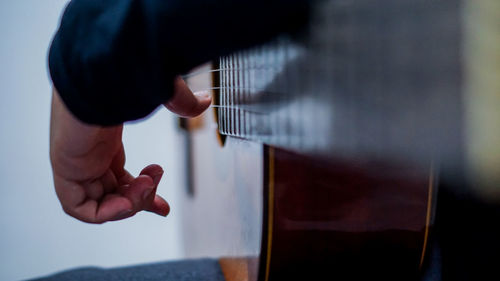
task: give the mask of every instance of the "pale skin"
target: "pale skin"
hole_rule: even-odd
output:
[[[159,165],[153,164],[146,167],[141,171],[139,176],[135,177],[124,169],[125,159],[125,153],[122,141],[122,135],[123,125],[104,127],[83,123],[71,114],[62,101],[56,89],[53,89],[50,133],[50,157],[52,166],[55,190],[64,211],[69,215],[84,222],[100,224],[105,222],[124,219],[130,217],[143,210],[163,216],[167,216],[170,210],[168,203],[160,196],[156,194],[157,187],[163,174],[163,170]],[[193,94],[181,78],[175,80],[174,96],[164,105],[167,109],[183,117],[193,117],[202,113],[211,104],[211,97],[206,93]]]

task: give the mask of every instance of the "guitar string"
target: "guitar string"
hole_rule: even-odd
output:
[[[229,109],[238,110],[246,112],[249,112],[262,115],[269,115],[270,113],[259,111],[258,111],[251,109],[246,109],[243,107],[236,105],[211,105],[208,107],[214,108]]]
[[[249,67],[226,68],[213,69],[209,70],[203,70],[180,75],[182,79],[187,79],[198,76],[204,74],[227,71],[228,72],[246,71],[249,70],[277,70],[282,69],[282,67],[272,66],[253,66]],[[306,66],[301,66],[301,71],[311,71],[309,70],[318,71],[323,70],[327,72],[332,72],[333,70],[321,65],[315,65],[309,64]],[[339,63],[337,67],[342,67]],[[274,65],[280,65],[279,63]],[[328,67],[334,67],[333,65]]]
[[[204,74],[217,72],[230,71],[235,71],[256,70],[264,70],[273,69],[277,67],[267,66],[251,66],[253,67],[248,67],[228,68],[222,68],[207,70],[203,70],[189,73],[181,75],[182,78],[185,79]]]
[[[280,94],[280,92],[267,90],[263,88],[242,87],[234,86],[221,86],[217,87],[211,87],[193,90],[194,93],[201,92],[209,92],[213,90],[228,90],[233,91],[238,90],[242,90],[247,91],[244,93],[234,93],[234,95],[246,94],[250,93],[252,94],[261,93],[276,94]]]
[[[204,70],[190,73],[180,76],[184,79],[195,77],[203,74],[216,73],[222,73],[227,72],[226,79],[231,78],[236,72],[240,72],[251,70],[268,71],[277,68],[272,66],[260,65],[261,66],[241,67],[224,67],[216,69]],[[238,111],[243,113],[247,112],[260,115],[269,115],[269,113],[262,112],[246,108],[239,106],[233,102],[230,102],[230,105],[212,105],[209,107],[216,109],[222,116],[229,115],[226,117],[231,117],[231,113],[230,113],[225,110],[230,110],[231,112]],[[199,90],[198,91],[225,90],[233,91],[232,100],[236,95],[240,95],[242,93],[234,93],[234,91],[239,91],[243,90],[247,92],[251,91],[258,92],[265,92],[264,90],[260,90],[256,88],[245,87],[225,86],[220,86],[218,87],[211,87]],[[234,64],[234,60],[228,63],[230,64]]]

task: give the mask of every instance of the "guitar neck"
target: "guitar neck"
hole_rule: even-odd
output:
[[[437,158],[452,162],[461,154],[463,137],[462,97],[462,67],[460,63],[461,29],[458,1],[434,2],[419,0],[392,0],[381,3],[363,0],[359,1],[326,1],[318,3],[308,27],[299,35],[281,37],[271,43],[224,57],[215,63],[214,76],[219,130],[221,134],[253,140],[305,153],[354,157],[386,158],[428,164],[430,159]]]

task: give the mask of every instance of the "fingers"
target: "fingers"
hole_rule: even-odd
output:
[[[117,186],[118,182],[112,173],[106,174],[98,180],[90,182],[84,184],[59,180],[56,189],[62,205],[65,212],[71,216],[85,222],[98,224],[110,221],[120,220],[133,216],[138,212],[144,210],[155,213],[162,216],[167,216],[170,211],[170,207],[166,201],[155,193],[163,173],[163,169],[157,165],[150,165],[142,170],[140,175],[136,178],[127,173],[133,180],[121,186]],[[114,187],[110,187],[111,183],[115,185]]]
[[[133,210],[137,212],[142,210],[146,210],[162,216],[168,215],[170,208],[167,202],[162,198],[156,194],[157,187],[164,172],[162,168],[158,165],[154,164],[155,165],[150,165],[142,170],[139,177],[135,178],[131,183],[120,188],[120,193],[131,201],[133,205]]]
[[[170,210],[168,203],[160,196],[156,194],[156,190],[161,179],[164,173],[163,169],[158,165],[150,165],[141,171],[141,175],[146,175],[150,176],[153,180],[155,186],[154,191],[146,200],[144,207],[145,210],[155,213],[162,216],[167,216]]]
[[[152,212],[162,216],[168,215],[170,208],[167,202],[162,198],[156,194],[156,190],[163,174],[163,169],[158,165],[150,165],[142,170],[139,176],[135,178],[126,171],[122,175],[121,181],[125,181],[121,185],[112,172],[108,172],[100,178],[91,182],[83,183],[72,182],[57,178],[56,189],[62,205],[66,213],[84,222],[100,224],[109,221],[120,220],[133,216],[138,212],[144,210]]]
[[[92,223],[103,223],[108,221],[117,220],[129,217],[135,214],[133,207],[130,201],[126,198],[122,196],[115,194],[109,194],[104,197],[102,201],[88,200],[81,205],[75,208],[70,214],[74,217],[85,222]]]
[[[195,94],[191,91],[182,78],[177,78],[174,83],[174,95],[165,105],[169,110],[183,117],[194,117],[200,114],[204,111],[210,106],[211,102],[211,98],[208,92],[200,92]]]

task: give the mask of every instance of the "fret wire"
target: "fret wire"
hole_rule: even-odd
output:
[[[219,92],[218,90],[219,96],[219,105],[223,105],[224,104],[224,100],[223,89],[221,89],[221,87],[224,83],[224,78],[221,72],[219,72],[219,85],[216,86],[218,87],[212,87],[215,88],[219,88]],[[223,109],[221,108],[219,108],[219,122],[220,124],[218,129],[221,134],[224,133],[223,126],[224,118],[223,113]],[[219,66],[222,67],[223,67],[223,63],[224,63],[222,58],[219,58]]]
[[[233,105],[233,93],[234,89],[233,88],[229,88],[229,109],[229,134],[233,135],[233,129],[234,119],[232,107]],[[233,76],[233,68],[234,70],[232,57],[231,55],[228,57],[229,61],[229,85],[234,85]]]
[[[223,80],[223,83],[221,88],[222,90],[222,94],[224,101],[223,105],[226,105],[227,103],[226,90],[225,86],[227,82],[227,80],[226,76],[223,71],[221,71],[219,72]],[[226,129],[227,117],[226,110],[224,107],[222,111],[223,115],[223,119],[222,130],[224,133],[225,134],[227,133]],[[223,67],[224,68],[226,67],[226,63],[225,58],[221,58]]]
[[[236,89],[233,88],[232,93],[232,102],[233,108],[231,109],[232,113],[233,123],[232,132],[234,136],[236,134],[237,126],[237,117],[235,109],[236,93],[237,93]],[[238,66],[236,66],[236,54],[234,54],[231,56],[232,64],[233,68],[231,72],[233,85],[237,85],[236,74],[235,76],[236,72],[234,69]]]
[[[246,116],[245,112],[240,112],[241,121],[240,126],[241,126],[240,129],[243,136],[246,136],[246,129],[245,125],[246,121]],[[242,71],[238,74],[240,74],[241,86],[244,87],[245,85],[245,72],[247,71]],[[243,67],[245,66],[244,63],[244,54],[243,54],[239,57],[240,61],[240,65]],[[244,95],[246,94],[240,90],[240,97],[241,101],[244,101],[245,99]]]
[[[217,128],[219,133],[223,133],[221,131],[221,119],[222,121],[221,114],[221,109],[219,108],[217,108],[217,123],[218,127]],[[223,104],[222,103],[222,102],[220,91],[220,90],[218,91],[211,91],[218,94],[218,97],[216,97],[219,105]],[[221,75],[219,73],[219,78],[217,79],[218,83],[219,84],[215,86],[220,86],[221,82],[222,83],[221,79]],[[218,61],[218,65],[220,69],[221,63],[221,61],[219,57]],[[216,74],[214,73],[213,75],[215,76]]]
[[[271,113],[267,112],[257,111],[256,110],[248,109],[245,108],[240,106],[234,106],[226,105],[228,106],[218,105],[211,105],[208,107],[213,108],[230,109],[235,109],[251,113],[253,113],[261,115],[268,115]]]
[[[241,125],[243,120],[241,117],[241,111],[239,110],[237,110],[238,119],[237,128],[237,133],[240,135],[242,135],[243,129],[242,131]],[[238,85],[240,85],[242,84],[241,75],[242,72],[240,71],[237,72]],[[240,103],[241,101],[241,91],[238,90],[237,93],[237,100],[236,98],[237,103]],[[237,67],[241,67],[241,56],[242,55],[238,54],[237,59]]]
[[[243,121],[242,122],[242,133],[245,138],[248,134],[247,130],[247,121],[246,116],[247,116],[246,112],[243,111],[242,116]],[[242,80],[242,86],[245,87],[246,85],[246,71],[242,71],[244,72],[241,72]],[[243,52],[241,56],[240,56],[242,67],[244,67],[246,66],[245,62],[246,64],[245,58],[246,52]],[[246,92],[243,92],[241,95],[242,102],[245,103],[246,101]]]
[[[229,109],[227,108],[229,105],[229,97],[228,93],[229,89],[228,84],[229,86],[228,67],[228,59],[225,55],[224,58],[224,69],[220,72],[222,72],[225,78],[225,83],[223,86],[225,87],[224,91],[225,95],[225,105],[224,109],[225,115],[225,134],[229,134],[228,127],[229,129],[229,119],[230,121],[229,114]]]
[[[244,127],[244,133],[245,137],[249,137],[249,122],[250,122],[248,113],[249,112],[243,111],[244,121],[243,125]],[[251,51],[247,50],[243,52],[242,57],[243,66],[244,68],[248,68],[249,67],[248,60],[248,56],[250,52]],[[248,69],[243,72],[243,85],[241,85],[245,88],[249,88],[248,82],[249,83],[248,77],[249,73]],[[242,99],[242,103],[245,104],[249,101],[248,95],[249,95],[248,91],[243,91],[242,94],[243,94]]]
[[[236,87],[232,89],[233,94],[233,104],[232,102],[233,107],[232,111],[233,117],[233,135],[237,135],[239,130],[238,126],[239,118],[237,109],[238,101],[238,94],[239,90],[237,89],[239,85],[238,76],[236,75],[240,72],[235,69],[238,69],[239,67],[237,59],[239,53],[233,53],[231,57],[232,61],[232,73],[231,73],[233,81],[233,86],[237,86]]]
[[[235,107],[233,110],[234,121],[233,134],[237,134],[238,130],[238,113]],[[234,85],[238,86],[239,81],[238,80],[237,72],[234,70],[232,72]],[[238,90],[234,89],[233,90],[233,106],[235,106],[236,106],[238,94]],[[233,65],[234,69],[238,68],[237,61],[237,54],[233,54],[232,58],[233,60]]]
[[[227,86],[231,85],[229,83],[229,78],[228,74],[229,68],[229,62],[227,57],[224,57],[224,65],[225,69],[222,72],[225,78],[224,90],[225,100],[225,105],[224,109],[225,115],[225,134],[229,134],[229,125],[230,119],[228,105],[229,107],[229,92],[230,88]]]
[[[229,104],[228,99],[228,86],[227,88],[228,82],[228,77],[227,73],[228,71],[227,67],[228,63],[227,57],[224,57],[224,70],[222,71],[225,78],[225,82],[224,87],[225,87],[224,91],[225,99],[225,105],[227,105]],[[225,134],[228,134],[228,124],[229,120],[228,115],[228,109],[226,108],[224,108],[225,121],[224,130]]]
[[[227,62],[228,68],[227,72],[228,78],[228,88],[227,95],[228,105],[229,105],[227,109],[228,117],[228,128],[227,132],[229,135],[233,135],[233,123],[234,119],[232,114],[233,112],[232,108],[233,104],[233,90],[231,86],[234,85],[233,80],[233,75],[232,77],[233,71],[233,61],[229,55],[227,58],[228,64]]]
[[[230,119],[231,121],[229,108],[230,102],[230,89],[229,85],[232,85],[230,84],[230,80],[229,69],[230,71],[229,64],[230,62],[228,56],[224,57],[226,63],[225,64],[225,68],[227,68],[223,71],[226,78],[226,82],[224,86],[226,87],[225,94],[226,92],[226,106],[225,110],[226,114],[226,134],[230,134]]]
[[[243,124],[244,120],[242,115],[242,111],[238,109],[238,120],[239,118],[238,125],[238,134],[243,137],[244,133]],[[238,71],[237,74],[238,79],[238,83],[240,87],[243,87],[243,81],[242,77],[243,71]],[[239,53],[237,57],[237,67],[243,67],[242,60],[242,53]],[[237,101],[238,105],[242,103],[242,91],[238,90]]]
[[[220,88],[222,89],[221,94],[224,100],[223,105],[226,105],[227,101],[226,94],[226,87],[225,89],[226,81],[226,75],[223,74],[225,73],[221,71],[220,73],[222,81],[223,81],[222,85]],[[227,123],[226,109],[223,107],[222,106],[223,118],[222,131],[225,135],[227,133],[226,130],[226,121]],[[223,56],[221,59],[223,67],[222,69],[224,69],[226,65],[225,59]]]
[[[234,134],[238,134],[239,129],[238,124],[239,126],[239,119],[238,112],[236,106],[238,101],[238,92],[240,92],[236,89],[234,89],[234,95],[233,104],[235,107],[233,110],[234,118]],[[239,83],[238,76],[239,71],[233,70],[233,74],[234,84],[238,87],[239,87]],[[233,54],[233,63],[234,69],[238,68],[238,56],[237,54]]]
[[[245,119],[245,113],[241,111],[240,110],[239,116],[240,114],[240,131],[241,135],[245,136],[246,134],[244,125],[246,120]],[[244,86],[244,72],[242,71],[239,72],[240,78],[240,83],[243,88]],[[244,65],[243,55],[242,53],[239,57],[239,64],[242,68]],[[244,92],[240,91],[239,96],[239,100],[240,102],[244,100]]]
[[[250,66],[250,79],[249,88],[255,87],[254,86],[255,76],[255,72]],[[255,134],[254,131],[255,116],[250,116],[250,134],[253,135]],[[251,58],[250,61],[251,61],[250,65],[252,66],[256,63],[255,54],[256,52],[254,48],[251,52],[250,57]],[[249,92],[249,97],[251,98],[252,94],[253,93]]]
[[[234,104],[233,106],[234,93],[233,95],[234,90],[231,86],[235,85],[234,84],[233,77],[233,71],[234,67],[233,62],[232,55],[229,55],[228,58],[229,63],[228,64],[229,67],[228,72],[229,82],[228,86],[229,86],[228,94],[229,108],[228,106],[229,120],[229,129],[228,131],[229,135],[234,135],[233,127],[234,121],[233,112]]]
[[[230,87],[229,94],[229,110],[230,122],[229,133],[230,135],[234,135],[234,118],[233,114],[234,104],[234,88]],[[234,63],[232,54],[228,56],[229,60],[229,80],[230,86],[233,86],[234,86],[234,79],[233,75]]]
[[[223,131],[222,129],[223,125],[223,113],[221,108],[218,108],[218,121],[219,127],[218,125],[218,130],[222,135]],[[220,89],[217,91],[213,91],[216,92],[220,95],[218,97],[219,101],[218,105],[222,105],[224,104],[222,90]],[[211,88],[220,88],[223,83],[223,76],[220,72],[218,73],[219,77],[218,81],[219,81],[218,85],[213,85],[215,86]],[[223,63],[222,58],[218,58],[219,64],[219,68],[223,67]]]

